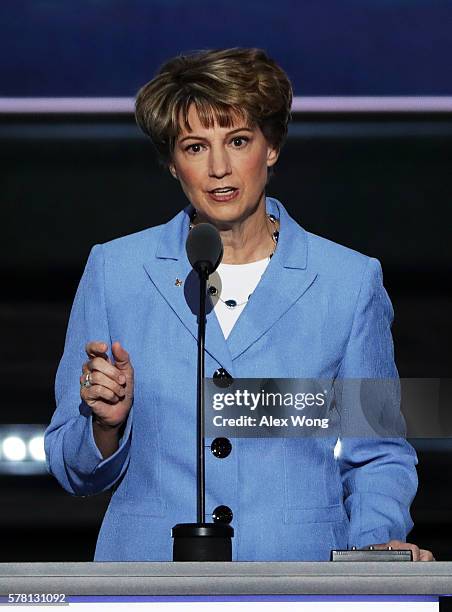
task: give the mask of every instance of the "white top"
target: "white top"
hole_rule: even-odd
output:
[[[255,262],[244,264],[225,264],[221,263],[213,274],[209,276],[208,285],[216,288],[218,293],[215,295],[210,295],[214,308],[217,317],[225,337],[227,338],[235,323],[245,307],[248,300],[248,296],[254,291],[270,260],[269,256],[266,258]],[[237,306],[233,308],[228,307],[224,302],[232,299],[237,302]]]

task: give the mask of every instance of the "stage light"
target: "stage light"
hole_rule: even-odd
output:
[[[45,461],[44,439],[43,436],[35,436],[29,440],[28,444],[28,448],[29,454],[34,461]]]
[[[0,476],[5,475],[30,476],[37,475],[43,475],[47,473],[45,458],[44,443],[44,434],[46,426],[42,424],[0,424]]]
[[[20,437],[16,436],[9,436],[3,440],[2,447],[3,455],[7,460],[12,461],[22,461],[26,458],[27,452],[25,443]]]

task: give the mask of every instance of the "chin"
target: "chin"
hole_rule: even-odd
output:
[[[243,212],[242,208],[238,202],[234,202],[214,203],[210,202],[208,203],[197,207],[198,215],[208,219],[214,220],[231,221],[238,219],[242,216]]]
[[[218,210],[212,211],[208,216],[214,224],[227,224],[229,225],[240,221],[247,216],[246,211],[236,208],[235,210],[230,207],[229,206],[227,210],[225,206],[222,210]]]

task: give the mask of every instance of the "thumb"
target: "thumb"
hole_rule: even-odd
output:
[[[112,353],[115,360],[115,364],[117,368],[121,370],[125,370],[131,368],[130,358],[128,353],[121,345],[119,341],[112,343]]]

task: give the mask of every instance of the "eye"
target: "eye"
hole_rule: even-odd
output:
[[[232,141],[234,144],[234,148],[243,148],[245,142],[245,145],[248,141],[249,143],[249,138],[245,136],[235,136],[232,140]]]
[[[186,151],[190,153],[195,154],[199,153],[202,149],[202,147],[203,145],[199,143],[194,143],[185,147],[185,152]]]

